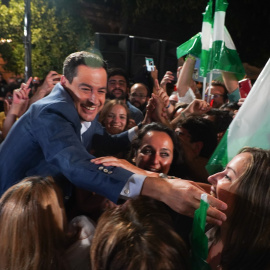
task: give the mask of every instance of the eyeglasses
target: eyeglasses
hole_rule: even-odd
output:
[[[116,86],[118,84],[120,86],[125,87],[126,86],[126,82],[124,81],[119,80],[121,81],[111,80],[109,82],[108,80],[108,85],[111,86]]]
[[[211,94],[210,97],[210,99],[222,97],[225,95],[219,94]],[[205,98],[208,98],[209,95],[207,94],[205,94]]]
[[[131,93],[131,96],[135,98],[139,98],[142,99],[148,97],[146,96],[141,94]]]

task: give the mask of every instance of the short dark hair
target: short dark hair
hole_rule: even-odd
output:
[[[214,124],[211,120],[203,118],[202,116],[189,116],[184,120],[178,123],[176,127],[182,127],[186,129],[190,135],[191,137],[191,142],[196,142],[200,141],[203,142],[203,148],[201,149],[200,156],[207,158],[210,158],[217,145],[217,132]]]
[[[213,123],[215,124],[216,128],[216,129],[218,133],[226,131],[233,119],[233,113],[230,111],[225,110],[221,110],[217,108],[210,108],[212,109],[205,114],[215,117],[214,118]]]
[[[117,68],[116,67],[108,69],[108,79],[109,81],[110,77],[115,76],[117,75],[122,76],[124,77],[126,81],[127,87],[129,87],[129,78],[126,71],[124,69],[120,68]]]
[[[225,103],[218,109],[222,110],[226,110],[227,109],[232,111],[237,110],[239,110],[240,106],[239,107],[238,102],[227,102],[229,103]]]
[[[94,68],[104,68],[107,72],[107,65],[106,61],[104,61],[102,57],[94,53],[83,51],[79,51],[81,52],[75,52],[66,57],[66,58],[63,65],[63,74],[71,84],[72,82],[74,77],[76,77],[77,73],[77,67],[81,65],[83,65]]]
[[[219,86],[223,88],[224,90],[223,99],[225,103],[228,99],[228,91],[224,83],[220,81],[216,80],[214,80],[211,82],[211,86]]]

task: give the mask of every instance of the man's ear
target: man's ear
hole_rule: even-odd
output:
[[[67,81],[68,82],[65,76],[63,75],[62,74],[60,81],[60,82],[63,87],[66,86]]]

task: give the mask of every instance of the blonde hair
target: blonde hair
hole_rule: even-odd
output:
[[[66,238],[64,232],[66,225],[66,218],[61,198],[60,191],[51,177],[37,177],[32,177],[26,178],[17,184],[9,188],[3,195],[0,200],[0,269],[15,270],[25,270],[36,269],[40,270],[65,269],[61,261],[61,257],[66,245]]]
[[[127,114],[126,125],[124,131],[127,130],[128,124],[129,124],[130,114],[129,110],[127,106],[123,100],[115,99],[111,99],[113,100],[107,100],[100,114],[99,118],[99,122],[103,125],[106,118],[111,109],[116,105],[120,105],[125,108]]]

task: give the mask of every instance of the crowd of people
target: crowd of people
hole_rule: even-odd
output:
[[[192,55],[187,55],[183,64],[175,71],[167,71],[159,83],[156,68],[148,74],[151,79],[149,83],[144,80],[134,82],[123,69],[117,67],[109,68],[99,54],[81,51],[70,54],[64,61],[62,74],[50,71],[44,80],[30,78],[25,82],[7,87],[7,82],[1,83],[2,110],[0,117],[1,140],[0,153],[0,269],[109,269],[113,270],[122,269],[191,269],[190,255],[192,227],[194,211],[199,208],[201,195],[207,193],[210,206],[207,212],[206,234],[209,240],[209,248],[207,262],[212,269],[270,269],[269,259],[270,191],[269,173],[270,167],[270,151],[257,148],[245,147],[231,160],[223,171],[210,176],[205,167],[231,122],[244,101],[240,96],[238,81],[231,73],[222,72],[220,81],[212,81],[204,91],[192,76],[196,60]]]

